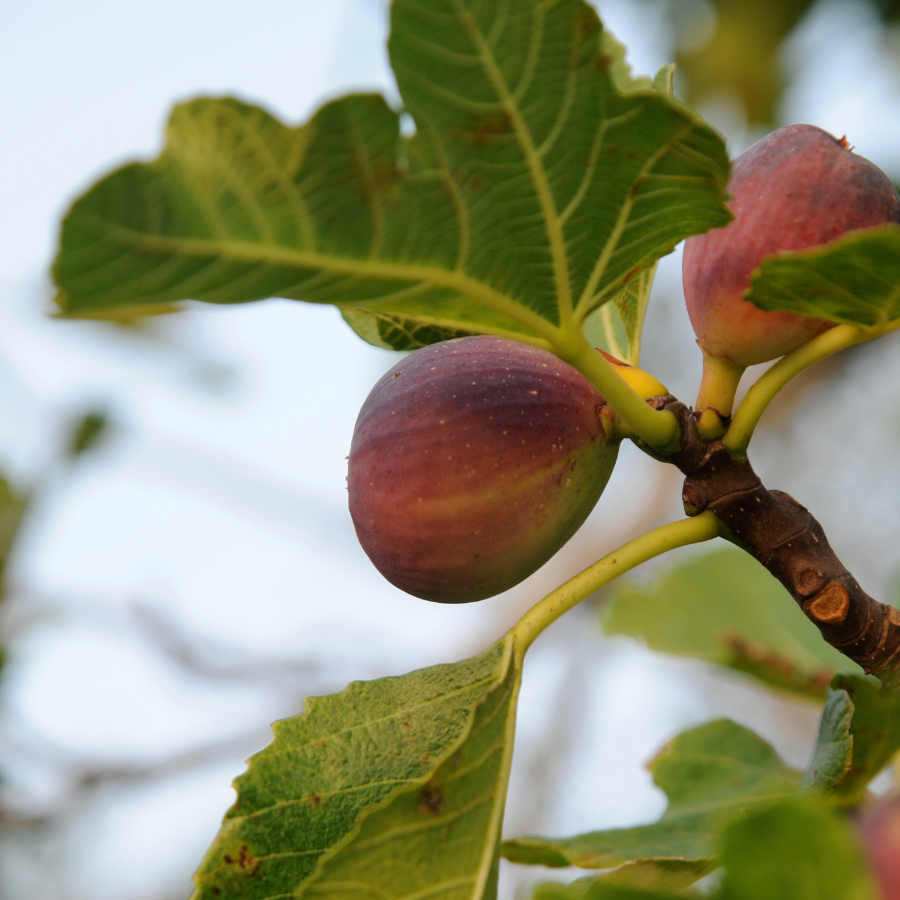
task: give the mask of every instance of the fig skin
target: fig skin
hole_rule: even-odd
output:
[[[880,888],[882,900],[900,900],[900,793],[895,793],[878,799],[869,807],[863,811],[860,822],[860,829],[865,849],[872,867],[876,882]]]
[[[813,125],[792,125],[775,130],[734,160],[729,188],[734,198],[729,204],[736,217],[728,226],[686,240],[683,259],[683,282],[688,312],[699,344],[706,353],[746,367],[787,354],[834,324],[790,313],[764,311],[743,299],[751,274],[765,257],[784,250],[800,250],[830,242],[848,231],[900,221],[900,198],[887,176],[871,162],[851,152],[847,144]]]
[[[606,401],[579,372],[547,351],[514,341],[488,336],[474,336],[447,341],[417,350],[380,378],[362,407],[354,431],[349,459],[348,483],[350,511],[360,543],[376,567],[393,584],[416,597],[448,604],[481,600],[509,589],[540,567],[575,533],[597,502],[612,472],[619,444],[607,441],[599,415]]]

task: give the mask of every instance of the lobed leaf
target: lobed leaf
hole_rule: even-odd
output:
[[[275,724],[274,743],[251,759],[246,773],[237,779],[238,800],[227,814],[219,835],[195,877],[195,898],[276,898],[339,893],[343,896],[402,896],[412,893],[458,900],[495,897],[499,839],[511,755],[520,666],[513,658],[511,639],[506,639],[478,657],[451,665],[436,666],[403,676],[352,684],[340,694],[307,700],[304,714]]]
[[[821,640],[818,631],[806,618],[783,586],[747,553],[731,548],[696,555],[672,568],[648,585],[627,581],[614,588],[602,625],[607,633],[643,638],[653,650],[698,658],[741,671],[772,685],[812,699],[825,699],[829,682],[838,669],[862,672],[857,665]]]
[[[63,223],[60,250],[54,268],[58,305],[66,314],[105,316],[124,308],[149,309],[190,299],[219,303],[245,302],[275,296],[338,305],[355,331],[374,344],[405,349],[473,332],[503,335],[552,346],[561,321],[577,321],[614,297],[684,237],[726,224],[730,216],[724,201],[729,165],[723,142],[700,118],[666,94],[667,69],[654,81],[632,78],[616,46],[584,0],[525,0],[509,6],[482,0],[395,0],[389,49],[400,92],[417,129],[410,139],[400,134],[399,115],[376,95],[355,95],[324,105],[304,127],[287,127],[262,109],[233,99],[198,99],[176,107],[168,124],[165,150],[154,162],[126,166],[106,177],[75,203]],[[634,293],[618,302],[633,314]]]
[[[726,719],[695,727],[673,739],[648,766],[656,784],[666,792],[670,804],[659,821],[650,825],[590,833],[565,839],[525,837],[503,842],[503,856],[514,862],[555,867],[569,866],[614,870],[600,878],[607,882],[653,890],[678,890],[698,880],[714,868],[717,836],[726,823],[745,810],[793,793],[800,779],[799,773],[785,766],[768,744],[752,732]]]
[[[744,297],[762,309],[789,312],[849,325],[882,328],[900,321],[900,226],[891,224],[851,232],[827,245],[802,251],[782,252],[765,259],[751,278],[751,287]]]

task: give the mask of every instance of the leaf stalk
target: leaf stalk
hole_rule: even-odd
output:
[[[709,540],[721,535],[722,525],[712,512],[704,512],[696,517],[672,522],[652,530],[622,546],[593,564],[549,594],[533,607],[514,627],[510,633],[514,639],[517,653],[521,656],[546,628],[592,593],[638,565],[675,548]]]
[[[563,359],[581,372],[596,387],[627,426],[639,438],[655,449],[666,447],[678,442],[680,428],[676,417],[669,412],[653,409],[639,393],[616,371],[617,367],[610,363],[588,343],[581,331],[571,347],[555,345],[554,350]]]
[[[861,328],[845,324],[836,326],[824,332],[784,357],[764,373],[751,388],[735,413],[728,429],[721,442],[734,460],[744,461],[747,457],[747,449],[756,427],[766,409],[775,396],[791,380],[811,365],[845,348],[870,340],[883,334],[885,329],[874,330]]]

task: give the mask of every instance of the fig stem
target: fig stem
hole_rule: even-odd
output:
[[[510,631],[519,655],[523,655],[534,640],[551,624],[595,591],[644,562],[675,548],[713,539],[722,533],[723,525],[712,512],[704,512],[694,517],[672,522],[654,529],[627,543],[602,558],[560,586],[537,603]]]
[[[764,373],[751,388],[735,413],[721,442],[732,458],[741,462],[747,458],[747,449],[757,425],[769,404],[778,392],[792,379],[814,363],[843,349],[879,336],[889,329],[864,329],[849,325],[838,325],[822,333],[785,356]]]
[[[709,355],[703,352],[703,373],[700,387],[694,409],[699,413],[711,408],[721,417],[731,416],[735,396],[740,381],[746,367],[734,363],[727,359]]]
[[[628,427],[639,438],[654,448],[663,448],[677,444],[680,434],[680,426],[676,417],[668,411],[657,410],[648,405],[645,399],[617,371],[618,367],[609,362],[591,346],[581,331],[570,346],[557,345],[553,349],[559,356],[583,374],[593,384]]]

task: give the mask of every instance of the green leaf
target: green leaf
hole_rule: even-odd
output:
[[[843,690],[829,689],[821,720],[817,741],[812,758],[804,776],[802,785],[805,789],[827,793],[833,792],[843,784],[852,765],[853,751],[853,737],[851,733],[851,721],[854,711],[854,706],[847,692]]]
[[[771,685],[817,700],[824,700],[832,675],[840,669],[862,672],[857,665],[825,643],[781,584],[747,553],[729,548],[694,556],[672,568],[648,585],[627,581],[614,588],[603,626],[607,633],[643,638],[653,650],[694,657],[742,671]]]
[[[479,0],[395,0],[389,50],[401,95],[417,129],[410,139],[400,134],[398,113],[376,95],[354,95],[327,104],[303,127],[287,127],[260,108],[232,99],[198,99],[174,108],[162,156],[150,163],[128,165],[105,178],[74,204],[63,224],[61,246],[54,268],[60,309],[72,315],[104,315],[123,307],[149,308],[191,299],[219,303],[245,302],[273,296],[337,304],[358,333],[377,344],[406,349],[472,332],[506,335],[550,347],[594,309],[608,301],[686,236],[726,224],[730,216],[724,201],[729,165],[722,140],[703,120],[645,80],[626,75],[593,10],[582,0],[523,0],[511,6]]]
[[[683,900],[684,894],[676,895],[611,884],[604,880],[586,878],[567,884],[551,882],[539,884],[532,895],[533,900],[678,900],[678,896]]]
[[[725,874],[717,900],[876,900],[877,895],[852,826],[838,814],[810,800],[790,799],[765,810],[754,812],[734,822],[725,833],[722,851]]]
[[[885,767],[900,747],[900,694],[880,694],[878,680],[870,676],[843,674],[836,676],[832,686],[833,692],[846,694],[854,710],[849,729],[853,739],[852,752],[852,767],[837,793],[837,799],[844,804],[855,805],[864,799],[867,786]]]
[[[750,731],[728,720],[717,720],[685,732],[672,740],[648,766],[656,784],[666,792],[670,804],[660,820],[650,825],[590,833],[566,839],[525,837],[503,842],[503,857],[518,863],[603,869],[616,867],[612,873],[601,877],[609,882],[647,889],[678,890],[701,878],[715,867],[716,839],[723,826],[743,810],[793,793],[801,776],[780,761],[771,746]]]
[[[585,336],[594,347],[601,348],[616,358],[635,366],[639,365],[643,325],[656,270],[656,265],[642,271],[619,292],[612,301],[601,306],[589,314],[584,321]]]
[[[596,308],[585,317],[583,327],[589,342],[595,347],[602,349],[618,359],[636,366],[640,362],[641,339],[644,321],[656,270],[655,263],[627,280],[623,288],[611,301]],[[662,67],[652,81],[648,77],[634,76],[626,59],[626,48],[608,32],[603,32],[603,48],[611,62],[609,68],[615,87],[621,92],[655,90],[669,98],[673,98],[673,82],[674,66],[668,65]]]
[[[452,665],[435,666],[403,676],[352,684],[340,694],[308,700],[303,715],[276,723],[274,743],[251,759],[246,773],[237,779],[238,800],[226,816],[219,835],[196,876],[195,898],[271,898],[339,894],[343,897],[427,895],[455,900],[491,898],[496,894],[499,840],[511,756],[520,669],[509,638],[477,657]]]
[[[744,297],[764,310],[779,310],[856,326],[884,327],[900,320],[900,226],[891,224],[852,232],[827,245],[802,251],[779,253],[764,260],[751,279],[751,287]]]

